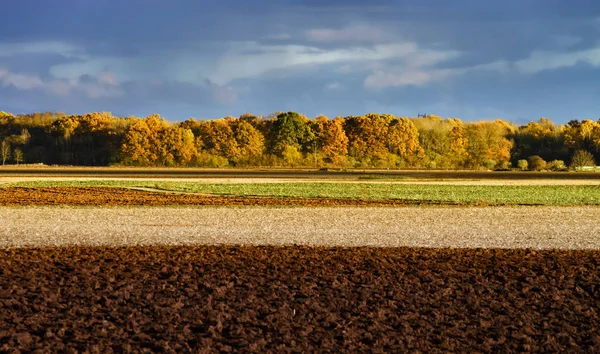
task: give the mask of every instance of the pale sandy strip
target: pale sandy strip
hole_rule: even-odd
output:
[[[9,176],[0,176],[0,184],[25,182],[80,181],[136,181],[146,184],[150,183],[173,182],[202,183],[218,183],[222,184],[241,183],[359,183],[382,184],[420,184],[443,185],[561,185],[593,185],[600,186],[600,179],[412,179],[414,178],[406,179],[374,180],[353,178],[340,179],[330,178],[325,179],[313,178],[249,178],[243,177],[221,178],[174,178],[162,177],[150,178],[128,177],[52,177],[37,176],[33,177]]]
[[[454,247],[600,249],[600,207],[488,207],[484,208],[464,207],[344,208],[198,208],[192,207],[130,208],[110,208],[26,207],[10,208],[2,207],[0,211],[0,247],[80,245],[227,244],[275,245],[300,244],[327,246],[387,246]]]

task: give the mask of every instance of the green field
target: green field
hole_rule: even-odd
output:
[[[262,196],[285,197],[375,199],[380,200],[393,199],[415,201],[468,204],[482,204],[497,205],[510,204],[533,205],[600,205],[600,185],[454,185],[413,183],[407,184],[384,183],[304,182],[260,183],[216,183],[135,181],[101,180],[99,181],[46,181],[24,182],[4,184],[1,188],[16,187],[65,187],[69,186],[88,187],[99,186],[122,187],[141,187],[171,191],[234,196]]]

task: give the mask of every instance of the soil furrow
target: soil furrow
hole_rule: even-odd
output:
[[[72,248],[0,250],[0,351],[61,352],[72,350],[92,352],[292,352],[524,352],[600,352],[600,307],[600,251],[465,250],[392,248],[224,247],[177,247],[91,248]]]

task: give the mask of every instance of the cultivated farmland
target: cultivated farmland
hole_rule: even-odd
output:
[[[137,169],[127,176],[127,169],[37,169],[0,169],[0,329],[0,350],[93,351],[243,351],[247,352],[378,351],[600,351],[599,269],[600,229],[600,180],[596,174],[416,172],[408,173],[378,171],[345,173],[304,171],[222,171]],[[97,347],[87,345],[93,337]]]

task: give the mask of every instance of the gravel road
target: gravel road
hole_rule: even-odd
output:
[[[426,207],[370,208],[343,207],[339,208],[244,208],[153,207],[139,208],[109,207],[0,207],[0,247],[5,248],[32,246],[94,245],[142,245],[165,244],[173,245],[192,244],[214,245],[219,244],[271,245],[302,244],[321,246],[388,246],[476,248],[600,249],[600,207],[543,207]]]

